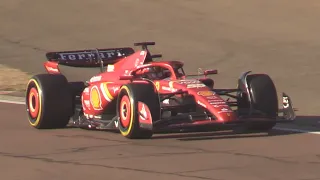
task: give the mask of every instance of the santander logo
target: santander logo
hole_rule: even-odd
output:
[[[207,86],[200,81],[195,79],[191,79],[189,80],[182,80],[176,81],[179,83],[177,84],[185,85],[188,89],[195,88],[200,88],[205,87]]]

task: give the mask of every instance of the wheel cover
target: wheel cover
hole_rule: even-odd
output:
[[[36,88],[34,87],[32,87],[29,92],[28,100],[28,104],[26,105],[28,105],[29,113],[32,118],[37,118],[37,117],[39,113],[39,94]]]
[[[42,108],[42,92],[38,83],[36,79],[30,79],[27,86],[26,105],[27,115],[28,113],[28,119],[31,126],[36,127],[38,126],[41,120]]]
[[[131,120],[131,105],[129,97],[126,95],[124,95],[121,99],[120,107],[118,108],[120,108],[119,113],[120,111],[120,121],[121,125],[125,128],[128,128]]]

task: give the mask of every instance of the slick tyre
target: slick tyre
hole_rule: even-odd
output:
[[[251,95],[253,108],[263,113],[265,117],[276,120],[276,118],[278,114],[278,101],[277,92],[274,84],[272,80],[268,75],[262,74],[254,74],[252,75],[248,75],[247,80],[249,91]],[[246,130],[249,131],[267,131],[271,129],[276,125],[276,121],[267,122],[263,122],[255,121],[257,122],[252,122],[247,124],[246,126]]]
[[[29,124],[33,127],[40,129],[45,129],[64,128],[68,124],[69,120],[72,115],[73,111],[73,98],[70,86],[66,78],[62,75],[43,74],[39,74],[32,77],[29,81],[27,85],[26,94],[26,107]]]
[[[119,129],[122,135],[127,138],[132,139],[146,139],[151,138],[153,134],[152,127],[152,121],[160,119],[160,104],[159,97],[152,83],[148,84],[141,83],[137,84],[133,82],[132,84],[128,84],[121,87],[118,98],[117,103],[117,115],[119,118],[118,125],[119,123]],[[147,122],[149,127],[141,127],[141,122],[142,115],[147,117]],[[143,105],[143,110],[147,114],[140,113]]]

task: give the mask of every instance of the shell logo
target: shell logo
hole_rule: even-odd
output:
[[[215,94],[211,91],[200,91],[199,90],[198,95],[203,96],[211,96]]]
[[[91,90],[90,96],[90,100],[92,105],[95,110],[100,110],[102,109],[101,104],[101,97],[97,87],[95,85]]]

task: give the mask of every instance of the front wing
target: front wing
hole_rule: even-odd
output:
[[[161,119],[153,122],[153,124],[147,125],[140,122],[140,128],[151,130],[155,132],[159,131],[182,130],[191,130],[200,131],[204,129],[207,130],[217,130],[233,128],[238,126],[242,126],[247,123],[263,123],[267,122],[282,123],[286,123],[293,122],[296,116],[295,111],[292,105],[292,102],[289,96],[283,93],[282,97],[283,97],[282,105],[283,109],[279,110],[279,114],[277,118],[270,118],[259,115],[254,115],[240,116],[233,121],[227,122],[221,122],[208,118],[208,116],[204,114],[185,113],[180,115],[168,117],[164,117]],[[118,117],[109,117],[110,120],[89,120],[84,117],[79,122],[78,119],[72,121],[72,125],[75,126],[87,129],[114,130],[117,131],[119,122],[118,121]]]
[[[195,129],[195,130],[204,128],[207,129],[212,129],[216,128],[221,129],[228,128],[232,128],[236,126],[243,126],[244,124],[255,123],[253,124],[271,122],[276,123],[289,123],[294,121],[296,117],[295,111],[292,104],[291,98],[287,94],[283,93],[282,96],[282,109],[279,110],[279,115],[275,118],[270,118],[263,115],[255,114],[251,114],[244,116],[238,116],[235,120],[228,122],[223,122],[210,119],[207,115],[203,114],[202,115],[189,113],[172,117],[162,119],[153,123],[153,131],[157,131],[173,129]]]

